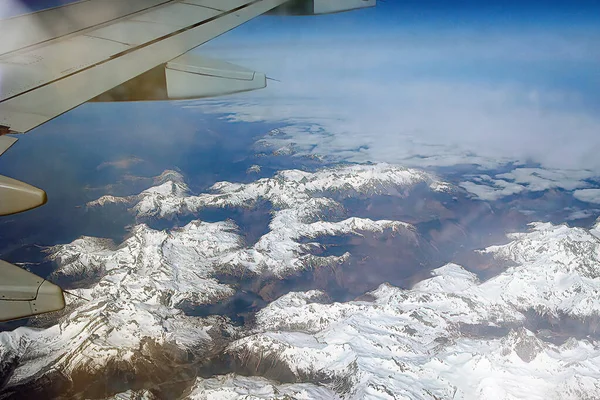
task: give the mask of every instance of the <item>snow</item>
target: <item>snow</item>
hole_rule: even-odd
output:
[[[213,276],[217,271],[215,261],[221,256],[240,247],[240,239],[232,222],[209,223],[194,222],[170,232],[153,230],[145,225],[136,226],[127,240],[117,247],[110,240],[84,237],[69,244],[55,246],[50,249],[50,257],[60,265],[56,275],[87,277],[96,281],[89,287],[71,291],[90,301],[85,302],[67,297],[70,304],[58,324],[42,330],[24,327],[0,334],[0,348],[5,352],[17,354],[21,361],[7,383],[10,387],[46,372],[51,365],[67,374],[83,370],[90,374],[101,372],[109,362],[131,362],[134,354],[155,343],[159,348],[173,346],[183,352],[200,353],[209,349],[213,339],[209,331],[214,328],[229,330],[227,318],[216,317],[200,318],[187,316],[176,307],[184,302],[195,304],[211,303],[234,294],[233,288],[216,281]]]
[[[399,397],[426,399],[446,398],[459,399],[530,399],[598,397],[600,393],[600,347],[598,342],[571,339],[561,346],[539,340],[535,334],[523,327],[525,316],[515,307],[505,302],[496,302],[493,293],[486,299],[486,283],[479,283],[474,276],[457,265],[451,264],[434,271],[434,277],[420,283],[410,290],[404,290],[385,284],[369,294],[373,300],[323,304],[324,295],[318,292],[290,293],[275,301],[258,313],[254,334],[236,341],[229,346],[227,352],[233,357],[257,357],[268,360],[277,369],[286,368],[293,372],[299,381],[325,385],[332,379],[349,383],[346,399],[374,399]],[[466,334],[464,326],[478,326],[489,329],[494,328],[508,331],[497,336],[474,332]]]
[[[260,173],[261,171],[261,166],[256,164],[249,167],[246,172],[248,174],[253,174]]]
[[[105,197],[103,203],[113,202],[126,202],[132,205],[132,211],[139,218],[155,217],[167,218],[196,212],[205,207],[250,207],[262,200],[267,200],[273,203],[276,207],[292,209],[309,200],[327,195],[335,194],[345,197],[351,197],[357,194],[370,195],[385,193],[402,196],[404,191],[420,183],[427,184],[433,191],[448,192],[453,190],[452,186],[423,171],[385,164],[353,165],[327,168],[314,172],[295,170],[280,171],[272,178],[264,178],[248,184],[221,182],[214,184],[212,188],[214,194],[202,194],[195,196],[189,194],[189,189],[178,175],[174,181],[164,181],[162,185],[146,190],[139,195],[126,198]]]
[[[49,258],[59,265],[52,278],[66,277],[85,283],[84,287],[72,291],[90,302],[68,298],[69,305],[58,324],[45,329],[22,328],[0,334],[0,351],[7,359],[21,359],[7,383],[11,387],[43,375],[51,365],[67,374],[83,370],[89,374],[100,373],[108,363],[133,363],[137,352],[147,346],[159,349],[177,349],[185,354],[207,351],[212,344],[211,328],[217,332],[232,330],[226,318],[214,317],[202,318],[186,316],[178,307],[208,304],[233,296],[235,288],[218,280],[217,276],[249,276],[262,274],[280,276],[317,265],[335,265],[347,259],[348,254],[336,257],[321,257],[310,254],[313,247],[320,245],[310,240],[326,235],[361,235],[367,232],[385,232],[404,235],[411,240],[417,240],[411,224],[389,220],[376,221],[351,216],[336,222],[326,220],[331,212],[338,213],[344,208],[330,196],[350,196],[390,191],[398,195],[418,183],[431,184],[433,190],[452,190],[449,186],[420,171],[385,165],[341,167],[310,173],[299,171],[282,171],[273,178],[242,184],[222,182],[212,187],[215,193],[192,196],[180,173],[168,170],[154,179],[155,185],[137,195],[124,198],[106,196],[88,205],[96,207],[112,203],[128,204],[139,219],[143,217],[170,218],[196,212],[205,207],[251,207],[265,199],[276,205],[268,231],[252,246],[246,245],[235,223],[230,220],[211,223],[195,220],[180,228],[158,231],[141,222],[131,228],[129,236],[120,244],[107,239],[84,236],[70,243],[48,248]]]
[[[146,190],[138,195],[125,198],[102,198],[88,205],[108,204],[113,199],[115,203],[127,203],[138,219],[157,218],[169,218],[195,213],[209,207],[230,208],[238,207],[251,208],[265,200],[273,204],[273,215],[268,231],[253,246],[228,255],[227,262],[233,268],[255,274],[269,273],[281,277],[312,266],[327,264],[334,265],[344,261],[347,256],[333,257],[317,257],[309,254],[310,248],[319,245],[315,243],[300,244],[301,239],[315,239],[322,236],[351,234],[360,235],[365,232],[381,232],[388,230],[396,234],[401,234],[412,240],[417,240],[413,226],[404,222],[388,220],[374,221],[369,219],[352,217],[336,222],[325,221],[330,214],[340,214],[344,212],[343,207],[335,198],[371,195],[382,193],[403,196],[416,184],[426,184],[433,192],[450,192],[454,190],[452,186],[423,171],[384,164],[370,165],[354,165],[323,169],[316,172],[293,170],[280,171],[272,178],[263,178],[247,184],[220,182],[213,185],[211,193],[204,193],[196,196],[192,195],[180,175],[175,175],[176,180],[167,180],[174,172],[165,172],[157,181],[160,185]]]
[[[317,291],[288,293],[258,312],[254,334],[233,342],[226,351],[235,359],[268,359],[274,368],[291,370],[299,381],[325,384],[332,379],[346,382],[347,399],[377,399],[398,396],[427,399],[445,398],[460,399],[559,399],[596,398],[600,396],[600,343],[590,339],[579,340],[572,338],[560,345],[541,340],[536,333],[527,329],[527,311],[534,309],[544,315],[566,315],[585,324],[585,319],[599,315],[600,264],[599,239],[586,229],[536,222],[529,232],[509,235],[511,242],[502,246],[493,246],[483,250],[500,259],[509,260],[517,264],[495,277],[483,282],[459,265],[449,264],[432,271],[432,277],[418,283],[408,291],[384,284],[361,300],[332,304],[324,293]]]
[[[158,398],[149,391],[147,390],[142,390],[138,391],[128,390],[130,391],[123,392],[109,398],[106,400],[154,400]]]
[[[598,238],[600,238],[600,219],[599,217],[596,221],[596,222],[590,231],[590,233],[597,237]]]
[[[476,275],[467,271],[462,267],[456,264],[448,264],[432,271],[433,278],[422,281],[414,285],[413,289],[418,290],[434,292],[457,293],[470,289],[477,285],[479,281]]]
[[[87,276],[91,272],[102,271],[102,282],[111,282],[110,288],[99,284],[85,293],[89,296],[98,297],[109,295],[123,300],[129,299],[150,304],[161,304],[171,307],[178,306],[183,300],[198,305],[233,295],[233,289],[228,286],[217,283],[212,276],[219,272],[225,272],[220,268],[221,258],[242,247],[242,241],[237,232],[237,226],[230,221],[213,223],[194,221],[185,226],[171,231],[156,231],[143,224],[136,226],[132,231],[130,237],[117,247],[110,241],[87,237],[83,237],[69,244],[55,246],[50,249],[50,258],[59,264],[56,275],[80,275]]]
[[[218,182],[209,193],[193,195],[179,172],[167,171],[155,179],[155,187],[125,198],[106,196],[89,206],[100,206],[113,203],[126,204],[139,220],[122,243],[100,238],[86,237],[48,249],[49,257],[59,265],[54,277],[63,276],[86,282],[84,287],[73,291],[91,301],[72,300],[57,324],[46,329],[22,328],[0,334],[0,356],[4,366],[16,363],[7,385],[24,385],[52,370],[59,370],[66,376],[102,374],[109,363],[129,363],[133,371],[141,361],[159,367],[157,352],[185,359],[191,356],[203,359],[214,353],[216,344],[229,343],[221,356],[243,371],[262,376],[228,375],[197,379],[185,394],[189,399],[394,399],[565,399],[600,398],[600,344],[591,337],[567,340],[564,344],[542,340],[543,332],[532,330],[531,309],[553,322],[567,317],[589,330],[585,322],[600,317],[600,220],[591,230],[541,222],[532,224],[528,232],[509,234],[509,243],[480,250],[509,265],[501,274],[482,282],[474,273],[453,262],[434,269],[430,277],[405,290],[385,283],[361,298],[343,303],[332,302],[322,291],[290,292],[259,310],[252,325],[235,329],[226,317],[188,317],[177,307],[214,303],[235,294],[236,287],[219,281],[219,275],[284,277],[316,265],[337,265],[349,256],[321,257],[312,254],[319,237],[387,232],[417,243],[418,235],[413,225],[393,220],[374,220],[348,215],[340,202],[342,198],[383,194],[405,197],[416,185],[424,185],[432,191],[453,192],[453,187],[424,172],[385,164],[344,166],[312,172],[290,170],[246,184]],[[173,218],[211,208],[254,207],[266,199],[273,207],[268,231],[253,244],[246,244],[233,220],[208,223],[197,219],[180,228],[159,231],[141,222],[146,218]],[[153,393],[144,390],[123,392],[113,398],[153,398]]]
[[[565,315],[578,319],[600,315],[600,241],[594,232],[581,228],[572,228],[565,225],[553,225],[549,223],[533,224],[531,232],[509,235],[514,240],[505,245],[489,247],[483,251],[499,259],[511,261],[518,264],[481,285],[484,290],[495,294],[496,298],[513,305],[521,310],[534,309],[541,313],[557,316]]]
[[[130,203],[130,199],[126,197],[118,197],[110,195],[105,195],[96,200],[87,203],[87,207],[89,208],[102,207],[111,204],[124,204],[126,205]]]
[[[182,312],[159,305],[149,305],[133,302],[113,302],[102,299],[83,304],[69,314],[58,324],[44,330],[22,327],[10,332],[3,332],[0,336],[0,347],[5,351],[17,353],[20,361],[7,383],[8,387],[26,382],[47,372],[50,368],[61,371],[67,376],[72,374],[85,372],[92,375],[103,372],[109,362],[131,362],[133,354],[142,351],[152,355],[153,343],[163,346],[171,344],[180,349],[200,353],[210,347],[212,339],[208,332],[212,327],[226,328],[226,321],[222,318],[214,317],[202,319],[185,316]]]
[[[262,399],[269,400],[273,399],[322,400],[336,400],[341,398],[336,393],[331,390],[324,387],[311,384],[302,383],[294,384],[282,384],[262,378],[254,377],[244,377],[231,374],[210,379],[206,379],[198,378],[187,398],[191,400],[258,400]]]

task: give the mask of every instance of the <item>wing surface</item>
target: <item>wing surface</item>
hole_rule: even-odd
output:
[[[0,44],[0,133],[26,132],[111,89],[179,56],[204,43],[286,2],[288,0],[189,0],[175,1],[153,0],[89,0],[45,12],[26,15],[0,22],[0,29],[20,33]]]

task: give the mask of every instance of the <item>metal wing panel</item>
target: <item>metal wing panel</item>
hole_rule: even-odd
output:
[[[95,64],[132,47],[112,41],[81,35],[42,48],[6,57],[0,58],[0,102],[7,99],[55,80]]]
[[[105,56],[103,60],[92,64],[88,62],[77,71],[78,64],[74,60],[78,58],[71,57],[72,65],[69,70],[64,64],[65,70],[69,71],[67,76],[63,76],[21,94],[0,102],[0,124],[9,127],[12,131],[25,132],[139,75],[154,67],[167,62],[211,39],[224,33],[273,8],[286,2],[286,0],[256,0],[244,2],[244,5],[216,15],[208,9],[195,6],[188,6],[214,17],[202,17],[191,25],[177,29],[168,34],[116,55]],[[164,9],[176,6],[180,12],[184,12],[179,3],[166,5]],[[50,52],[57,43],[46,46]],[[126,46],[120,42],[113,44]],[[4,74],[0,79],[8,79]],[[172,18],[168,15],[167,22]]]
[[[103,36],[112,26],[56,42],[50,45],[6,56],[0,58],[0,102],[17,95],[91,66],[134,47],[126,37],[121,37],[117,40]],[[220,14],[219,11],[190,5],[174,3],[168,6],[152,10],[140,15],[134,16],[124,22],[116,22],[117,27],[129,21],[129,28],[123,32],[137,40],[139,45],[173,33],[177,30],[193,24],[201,22]],[[160,36],[155,36],[160,32]]]
[[[166,25],[130,20],[118,22],[105,27],[94,30],[86,34],[86,36],[101,38],[106,40],[113,41],[132,46],[138,46],[165,36],[173,32],[173,27]]]
[[[11,52],[60,37],[78,32],[91,26],[110,22],[134,13],[167,3],[172,0],[86,0],[48,10],[7,19],[1,21],[2,40],[0,42],[0,55]]]
[[[201,57],[195,54],[191,53],[189,54],[185,54],[167,63],[166,68],[169,69],[178,70],[193,73],[239,80],[252,80],[255,74],[254,71],[219,60],[213,60],[205,57]]]
[[[177,3],[142,14],[131,19],[133,21],[148,22],[162,25],[166,25],[178,28],[184,28],[216,16],[223,13],[220,11],[216,10],[183,3]]]

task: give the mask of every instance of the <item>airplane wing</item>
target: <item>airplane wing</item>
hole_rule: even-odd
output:
[[[268,11],[277,14],[314,15],[374,6],[377,0],[81,0],[67,5],[0,21],[0,155],[14,144],[15,138],[2,135],[27,132],[88,101],[166,100],[199,98],[259,89],[266,86],[265,74],[217,60],[212,60],[190,52],[194,48]],[[8,215],[34,208],[47,202],[45,191],[7,177],[0,176],[0,215]],[[8,295],[7,289],[0,288],[0,321],[50,311],[47,307],[29,305],[36,297]],[[27,273],[20,274],[17,267],[0,262],[0,281],[5,281],[4,277],[12,277],[7,287],[16,282],[27,282],[27,293],[38,293],[42,283]],[[53,303],[46,298],[45,304],[65,305],[61,290],[50,292],[57,297]]]
[[[31,14],[7,20],[1,24],[2,40],[0,44],[0,124],[6,132],[26,132],[91,99],[185,53],[239,25],[284,3],[287,0],[195,0],[175,1],[153,0],[94,0],[86,1],[40,13]],[[184,71],[199,67],[184,61]]]
[[[2,280],[0,282],[0,321],[6,321],[44,313],[59,310],[65,307],[65,303],[63,293],[61,288],[46,280],[38,276],[16,266],[0,260],[0,268]]]

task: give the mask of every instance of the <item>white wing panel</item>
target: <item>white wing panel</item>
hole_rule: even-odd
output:
[[[70,75],[41,86],[0,103],[0,124],[18,132],[25,132],[137,76],[158,65],[163,64],[229,30],[286,2],[286,0],[256,0],[247,2],[247,6],[238,9],[234,12],[225,12],[218,17],[205,20],[175,31],[170,35],[115,56],[110,57]],[[199,10],[207,10],[201,7],[193,7]],[[173,7],[168,5],[164,8]]]
[[[130,48],[131,47],[116,42],[81,35],[35,50],[0,58],[0,101],[4,100],[68,75],[79,70],[86,68]]]
[[[20,16],[0,21],[1,30],[0,55],[66,35],[73,34],[89,27],[109,22],[155,6],[169,2],[171,0],[86,0],[40,12]]]
[[[220,14],[219,11],[197,6],[175,3],[128,19],[122,22],[48,45],[40,48],[5,56],[0,58],[0,102],[17,95],[89,67],[138,45],[169,35],[179,29],[207,20]]]
[[[106,27],[100,28],[87,33],[86,36],[95,37],[117,42],[132,46],[137,46],[170,34],[173,30],[173,26],[163,25],[146,22],[126,20],[127,21],[118,22]]]
[[[216,16],[222,13],[221,11],[211,9],[182,3],[171,5],[142,14],[133,18],[132,21],[137,21],[146,22],[164,25],[168,25],[173,27],[182,28],[192,25]]]

